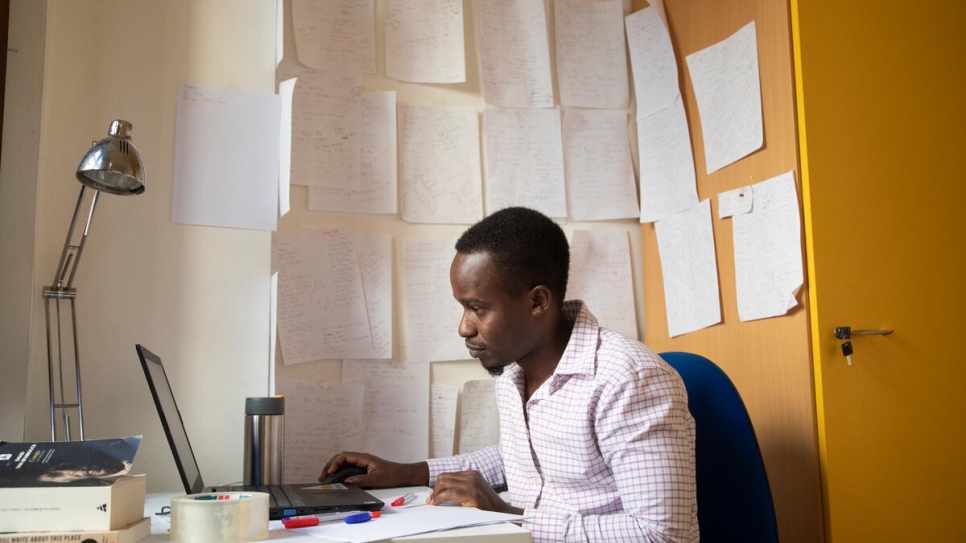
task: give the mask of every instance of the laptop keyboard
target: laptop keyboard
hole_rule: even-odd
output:
[[[234,486],[224,487],[223,490],[229,491],[242,492],[246,491],[267,493],[269,496],[270,507],[275,508],[287,508],[300,506],[304,505],[304,500],[301,499],[296,492],[287,485],[274,485],[270,486]]]

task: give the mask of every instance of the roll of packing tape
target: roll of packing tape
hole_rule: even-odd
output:
[[[255,492],[225,492],[221,493],[206,493],[175,497],[171,501],[171,543],[209,543],[216,542],[233,543],[266,539],[268,535],[269,496],[265,493]]]

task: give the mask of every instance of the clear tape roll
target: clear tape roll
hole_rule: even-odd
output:
[[[171,543],[210,543],[214,542],[233,543],[266,539],[268,535],[269,495],[265,493],[255,492],[224,492],[195,494],[171,498]]]

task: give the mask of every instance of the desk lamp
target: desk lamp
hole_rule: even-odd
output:
[[[64,440],[71,440],[71,426],[69,410],[76,409],[79,439],[84,440],[79,353],[75,307],[74,302],[77,292],[73,285],[74,275],[85,245],[97,201],[101,192],[120,195],[137,195],[145,191],[144,169],[140,155],[130,139],[132,124],[123,120],[115,120],[111,123],[107,137],[95,143],[83,158],[76,172],[76,177],[82,184],[79,196],[52,286],[43,288],[45,307],[48,361],[49,393],[51,440],[57,442],[56,417],[58,410],[62,418]],[[73,370],[76,386],[76,401],[65,400],[61,312],[61,301],[69,301],[69,332],[72,338],[74,366]],[[79,239],[75,241],[75,228],[81,211],[88,196],[90,201],[85,225]],[[51,322],[51,304],[53,300],[55,323]]]

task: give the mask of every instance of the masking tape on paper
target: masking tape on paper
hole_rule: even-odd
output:
[[[195,494],[176,497],[171,499],[171,543],[204,543],[217,542],[232,543],[265,539],[268,535],[269,497],[267,493],[253,492],[223,492]]]

